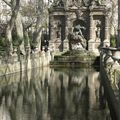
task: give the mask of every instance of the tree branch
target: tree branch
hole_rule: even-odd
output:
[[[16,4],[13,10],[12,9],[12,14],[10,22],[11,29],[13,29],[14,23],[16,18],[19,11],[20,5],[20,0],[17,0],[16,3]]]
[[[34,22],[25,27],[25,30],[30,29],[28,28],[32,27],[32,25],[36,22]],[[24,24],[24,26],[25,26],[25,25]]]
[[[6,0],[1,0],[3,1],[9,6],[11,7],[12,6],[11,3]]]

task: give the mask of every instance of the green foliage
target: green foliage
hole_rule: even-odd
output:
[[[111,43],[111,47],[116,47],[116,36],[111,36],[110,43]]]

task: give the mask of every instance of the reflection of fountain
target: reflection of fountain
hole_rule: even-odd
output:
[[[19,76],[19,75],[14,76],[14,75],[6,77],[6,82],[8,82],[8,80],[10,84],[8,85],[4,83],[4,84],[3,88],[1,85],[0,101],[5,101],[4,102],[4,107],[9,111],[5,112],[5,116],[10,116],[10,120],[18,120],[22,119],[27,120],[35,120],[39,119],[44,120],[52,120],[56,119],[57,120],[61,119],[68,120],[75,119],[73,120],[80,119],[85,119],[90,118],[91,120],[95,119],[99,116],[101,120],[105,120],[104,119],[106,116],[101,115],[104,109],[104,113],[106,108],[105,107],[102,111],[99,107],[99,100],[96,96],[100,97],[99,96],[98,94],[99,90],[99,80],[97,79],[98,73],[88,69],[89,70],[83,69],[73,69],[57,70],[46,68],[42,68],[44,69],[37,69],[39,70],[34,69],[31,71],[27,72],[21,76],[21,80]],[[92,111],[94,110],[94,111],[96,113],[93,117]],[[13,82],[11,84],[10,81],[10,77]],[[96,108],[97,105],[98,110],[92,108]],[[2,108],[3,102],[0,105]],[[0,114],[2,113],[0,110]]]
[[[93,109],[100,106],[98,105],[99,95],[99,87],[100,85],[99,80],[98,76],[99,78],[99,73],[92,73],[91,72],[90,77],[88,81],[89,90],[90,98],[89,100],[90,104],[90,108],[94,108]]]
[[[10,113],[9,114],[9,109],[6,107],[5,102],[5,97],[3,97],[2,102],[0,108],[0,120],[11,120]]]

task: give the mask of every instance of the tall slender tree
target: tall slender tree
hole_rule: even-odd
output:
[[[12,35],[12,31],[14,27],[15,21],[17,17],[20,7],[20,0],[11,0],[10,2],[7,0],[3,0],[5,3],[11,7],[11,10],[12,14],[10,20],[7,25],[6,32],[6,36],[7,50],[6,48],[8,55],[12,55],[13,51]]]
[[[117,43],[117,47],[120,47],[120,0],[118,0],[118,38]]]

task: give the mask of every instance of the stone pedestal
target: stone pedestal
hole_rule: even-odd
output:
[[[90,51],[94,51],[95,46],[95,42],[93,40],[89,40],[88,43],[88,50]]]
[[[114,51],[113,53],[113,57],[119,59],[120,59],[120,51]]]
[[[103,47],[109,47],[110,45],[110,39],[108,40],[109,39],[105,39],[103,42]]]
[[[96,55],[100,55],[99,50],[99,49],[101,42],[90,41],[88,42],[89,50],[90,51],[91,51],[95,53]]]
[[[57,40],[55,41],[50,41],[49,43],[50,49],[54,49],[55,52],[62,52],[63,46],[61,40]]]
[[[54,41],[50,41],[49,44],[50,51],[51,50],[53,50],[53,48],[55,52],[59,52],[68,51],[69,49],[69,44],[68,39],[63,40],[65,41],[58,40]]]
[[[65,39],[63,43],[63,51],[68,51],[69,49],[69,43],[68,39]]]

